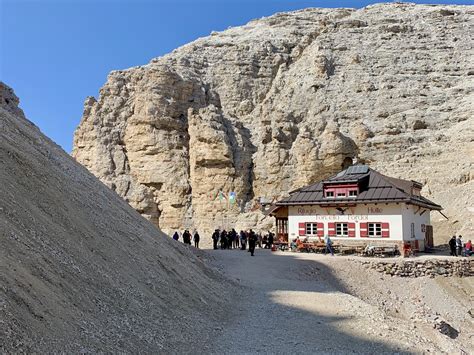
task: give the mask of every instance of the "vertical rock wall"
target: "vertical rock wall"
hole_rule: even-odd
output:
[[[473,140],[473,42],[468,30],[474,24],[472,7],[452,6],[430,6],[398,3],[376,5],[361,9],[312,9],[278,14],[199,39],[143,66],[111,73],[97,100],[87,98],[82,121],[75,134],[73,156],[138,210],[167,232],[183,227],[198,228],[206,234],[216,226],[267,227],[272,223],[258,212],[258,201],[278,199],[293,189],[312,183],[340,170],[344,162],[356,157],[391,176],[418,180],[425,184],[424,195],[444,205],[450,218],[448,223],[435,216],[436,232],[472,231],[474,207],[467,197],[473,190],[474,145]],[[236,193],[237,199],[235,205],[219,199],[219,191]]]

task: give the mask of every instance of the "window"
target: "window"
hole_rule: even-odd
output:
[[[338,198],[345,197],[346,197],[346,193],[344,192],[338,192],[337,195]]]
[[[348,236],[348,223],[336,223],[336,236]]]
[[[306,235],[317,235],[317,223],[306,223]]]
[[[350,190],[349,193],[349,197],[356,197],[357,195],[357,190]]]
[[[371,237],[381,237],[382,235],[382,224],[380,223],[368,223],[368,236]]]
[[[332,191],[326,191],[326,197],[334,197],[334,192]]]

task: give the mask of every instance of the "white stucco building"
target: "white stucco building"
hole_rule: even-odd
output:
[[[277,203],[271,214],[276,217],[277,235],[287,240],[299,238],[318,239],[328,235],[335,241],[345,244],[368,244],[372,242],[379,244],[396,244],[400,246],[407,243],[420,250],[424,250],[425,245],[432,245],[432,228],[430,224],[430,210],[442,210],[442,207],[420,195],[422,184],[415,181],[397,179],[385,176],[364,165],[354,165],[328,179],[292,192],[289,197]]]

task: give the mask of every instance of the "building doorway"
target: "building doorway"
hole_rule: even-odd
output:
[[[288,242],[288,218],[276,218],[276,234],[277,240],[280,240],[280,237],[284,242]]]

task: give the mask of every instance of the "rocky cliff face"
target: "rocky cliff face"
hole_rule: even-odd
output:
[[[194,227],[207,231],[219,225],[236,225],[240,229],[268,223],[256,209],[260,198],[274,200],[294,189],[328,176],[356,157],[388,175],[418,180],[425,184],[423,194],[444,206],[451,220],[444,222],[433,216],[441,229],[437,232],[472,231],[474,207],[468,196],[473,192],[474,137],[473,126],[473,42],[470,28],[474,26],[473,7],[433,6],[395,3],[371,6],[363,9],[312,9],[278,14],[199,39],[143,66],[111,72],[98,100],[91,97],[86,100],[83,118],[75,134],[73,156],[139,211],[166,231],[184,227]],[[219,199],[219,191],[236,193],[235,205]]]

